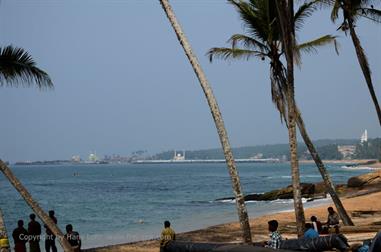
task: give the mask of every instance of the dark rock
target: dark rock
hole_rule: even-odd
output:
[[[292,185],[288,186],[289,187],[279,189],[264,193],[265,194],[250,194],[245,196],[245,201],[270,201],[278,199],[292,199],[293,197],[293,190]],[[301,183],[301,185],[302,197],[309,198],[314,197],[315,191],[315,184],[307,183]],[[235,197],[226,197],[228,198],[224,198],[216,199],[216,201],[231,200],[235,199],[233,198]]]
[[[375,172],[369,173],[358,176],[352,177],[349,179],[347,183],[348,187],[362,187],[374,185],[381,185],[381,171],[377,171]]]

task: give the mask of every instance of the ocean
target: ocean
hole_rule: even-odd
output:
[[[83,248],[150,239],[158,237],[162,228],[164,220],[169,220],[176,231],[181,232],[204,228],[209,226],[238,220],[234,201],[215,201],[215,199],[232,196],[231,182],[225,164],[110,164],[102,165],[80,164],[82,165],[28,166],[11,166],[12,170],[42,207],[46,210],[55,209],[59,227],[64,231],[66,224],[72,224],[82,237]],[[237,164],[244,193],[260,193],[287,186],[291,183],[290,168],[288,163],[243,163]],[[31,210],[2,174],[0,178],[1,206],[9,236],[17,224],[17,220],[22,219],[27,224]],[[290,210],[293,206],[291,200],[278,200],[269,202],[247,202],[249,216],[253,217],[272,212]],[[370,172],[366,169],[345,168],[340,164],[329,164],[327,167],[335,183],[345,183],[349,177]],[[320,182],[321,177],[314,164],[300,164],[302,182]],[[314,201],[305,205],[318,204]]]

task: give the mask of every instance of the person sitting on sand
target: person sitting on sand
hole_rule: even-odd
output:
[[[174,231],[170,226],[171,225],[169,221],[166,220],[164,223],[164,228],[161,233],[160,246],[160,251],[165,251],[165,248],[169,242],[176,239],[176,235]]]
[[[339,232],[339,220],[340,220],[339,216],[334,210],[332,207],[328,207],[328,213],[327,222],[323,224],[327,225],[328,230],[332,227],[334,228],[336,233],[338,234]]]
[[[64,236],[64,238],[68,241],[72,248],[74,252],[79,252],[81,247],[81,240],[78,232],[74,231],[73,232],[73,227],[71,224],[67,224],[69,225],[66,225],[66,232],[67,232]]]
[[[320,234],[322,231],[322,225],[320,221],[318,221],[316,216],[311,216],[310,221],[311,219],[312,225],[314,230]]]
[[[268,222],[268,229],[271,233],[270,234],[270,239],[269,241],[265,243],[265,247],[271,248],[274,249],[279,249],[281,244],[282,238],[281,234],[277,231],[278,227],[278,223],[276,220],[272,220]]]
[[[315,230],[314,229],[312,224],[310,223],[306,223],[305,226],[305,230],[306,230],[304,234],[304,238],[309,239],[310,239],[314,238],[319,237],[319,233]]]
[[[18,220],[18,227],[13,231],[12,236],[14,240],[15,248],[15,252],[26,252],[26,245],[25,245],[28,240],[28,234],[27,230],[23,227],[24,223],[23,220]]]

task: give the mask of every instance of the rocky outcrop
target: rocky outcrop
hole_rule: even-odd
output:
[[[362,187],[380,185],[381,187],[381,170],[374,172],[365,174],[358,176],[352,177],[348,180],[347,185],[349,187]]]
[[[353,177],[348,180],[347,185],[343,184],[336,184],[336,192],[340,195],[346,195],[354,191],[359,191],[355,188],[373,188],[380,187],[379,189],[381,190],[381,170],[375,172]],[[293,199],[293,190],[291,185],[286,187],[261,194],[249,194],[244,197],[246,201],[270,201],[280,199]],[[326,196],[325,183],[323,182],[313,184],[311,183],[301,183],[302,197],[307,198],[310,200],[318,199]],[[231,200],[235,199],[233,197],[224,198],[216,199],[216,201]]]
[[[288,186],[288,187],[275,190],[261,194],[250,194],[245,196],[245,201],[269,201],[279,199],[292,199],[293,197],[293,192],[292,185]],[[307,183],[301,183],[301,185],[302,197],[309,198],[313,198],[317,192],[316,192],[315,188],[315,184]],[[233,197],[230,197],[226,198],[222,198],[215,200],[217,201],[228,200],[232,200],[235,198]]]

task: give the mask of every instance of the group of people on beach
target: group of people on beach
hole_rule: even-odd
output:
[[[316,216],[310,216],[311,223],[305,223],[305,230],[303,238],[306,239],[311,239],[319,237],[320,234],[328,234],[332,232],[331,230],[334,230],[334,233],[339,233],[339,217],[332,207],[328,207],[328,213],[327,222],[322,223],[318,220]],[[270,240],[264,243],[263,246],[275,249],[280,249],[280,244],[282,240],[282,236],[278,230],[278,225],[279,225],[277,220],[272,220],[268,222],[268,229],[270,232]]]
[[[43,237],[40,223],[36,219],[36,214],[30,214],[30,220],[27,229],[24,226],[24,221],[18,219],[17,228],[13,230],[12,236],[14,241],[15,248],[15,252],[27,252],[26,244],[29,243],[29,252],[41,252],[40,245],[40,241]],[[67,240],[72,247],[75,252],[80,251],[81,247],[81,240],[78,232],[74,231],[72,225],[68,224],[66,227],[66,233],[63,238]],[[48,227],[49,226],[44,225],[46,232],[44,236],[45,240],[45,252],[57,252],[57,248],[55,242],[56,237],[53,233]],[[57,224],[57,219],[53,210],[49,210],[49,216],[54,223]]]
[[[328,234],[334,230],[334,233],[339,233],[339,217],[332,207],[328,207],[327,212],[328,210],[327,222],[322,223],[318,220],[316,216],[311,216],[311,223],[305,223],[305,232],[303,238],[308,239],[312,239],[317,237],[321,234]],[[268,223],[268,229],[270,233],[270,238],[268,241],[256,244],[257,245],[274,249],[279,249],[282,241],[282,236],[278,229],[279,224],[277,220],[270,220]],[[174,231],[171,227],[170,221],[164,221],[164,228],[161,233],[160,244],[160,251],[163,252],[170,241],[176,240],[176,235]]]

